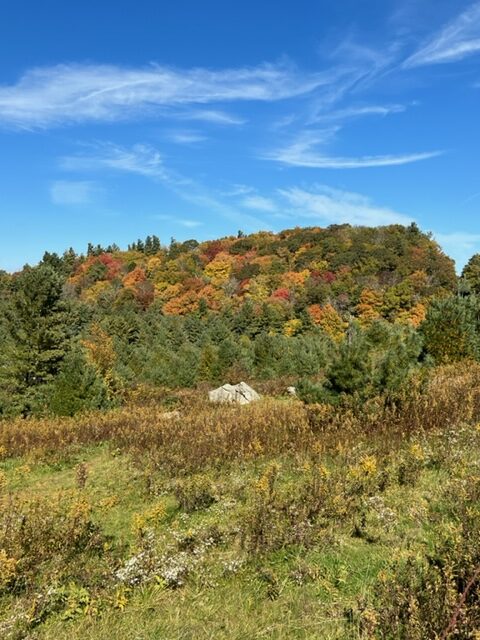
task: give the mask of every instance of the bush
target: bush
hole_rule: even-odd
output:
[[[0,548],[3,552],[0,556],[0,589],[23,590],[34,584],[37,574],[54,558],[62,558],[65,564],[64,569],[71,574],[72,568],[68,565],[77,556],[84,554],[101,554],[106,539],[91,518],[91,507],[82,496],[65,494],[49,499],[13,497],[5,495],[0,498]]]
[[[207,508],[213,504],[216,500],[215,489],[213,484],[207,476],[203,475],[192,475],[178,481],[175,486],[174,493],[179,503],[180,508],[187,512],[192,512],[198,510]]]
[[[448,507],[452,523],[447,527],[438,527],[436,534],[437,543],[433,552],[423,557],[409,555],[406,559],[395,562],[390,570],[377,585],[377,621],[375,638],[397,638],[401,640],[429,640],[433,638],[443,638],[451,640],[465,640],[476,637],[480,623],[480,550],[478,544],[480,533],[480,522],[478,518],[478,503],[480,496],[480,479],[475,475],[466,484],[464,480],[451,482],[445,493],[450,494]]]

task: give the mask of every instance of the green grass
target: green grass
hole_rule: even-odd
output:
[[[105,445],[83,448],[52,462],[21,458],[0,461],[10,496],[48,500],[64,495],[87,501],[92,507],[91,517],[104,537],[104,549],[99,558],[82,549],[67,562],[53,557],[37,568],[33,585],[12,595],[0,595],[0,630],[8,639],[35,638],[46,640],[184,640],[319,639],[331,640],[367,638],[351,615],[367,603],[374,605],[379,576],[391,569],[392,561],[410,553],[423,557],[435,547],[441,527],[454,526],[444,492],[449,481],[475,471],[475,447],[478,443],[478,433],[468,429],[456,445],[455,456],[423,464],[417,478],[410,484],[399,484],[395,465],[389,468],[389,482],[381,489],[362,489],[352,516],[325,521],[307,545],[291,544],[249,552],[244,529],[259,491],[257,482],[273,460],[259,459],[204,471],[203,475],[214,488],[216,501],[209,507],[185,513],[178,505],[175,486],[184,479],[165,475]],[[172,557],[184,553],[189,572],[177,589],[155,575],[131,587],[120,582],[115,574],[146,545],[150,530],[156,555]],[[282,499],[299,491],[311,461],[297,456],[277,458],[279,467],[278,492],[272,508],[281,510]],[[67,597],[35,624],[1,627],[2,623],[32,610],[32,603],[50,589],[67,589]],[[332,479],[338,471],[345,482],[355,461],[360,465],[371,443],[365,442],[354,452],[328,458]],[[408,450],[408,442],[394,445],[393,464]],[[78,464],[86,464],[86,482],[83,488],[78,487]],[[88,598],[82,602],[83,588]]]

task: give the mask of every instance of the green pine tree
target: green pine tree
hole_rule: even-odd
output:
[[[462,272],[462,277],[468,284],[471,292],[478,294],[480,293],[480,255],[478,253],[472,256],[464,268]]]
[[[88,410],[106,408],[110,404],[106,385],[93,366],[89,364],[79,347],[70,352],[64,361],[61,370],[52,387],[48,403],[49,410],[56,415],[67,416],[72,416],[79,412]]]
[[[35,268],[27,267],[13,280],[11,300],[7,310],[8,337],[3,356],[3,372],[9,380],[9,385],[13,393],[21,395],[27,398],[21,411],[27,415],[35,404],[33,398],[41,393],[40,389],[53,381],[61,366],[63,360],[69,349],[71,336],[80,328],[70,303],[63,298],[62,291],[64,279],[49,265],[41,265]]]
[[[473,295],[465,298],[450,296],[452,297],[434,300],[429,306],[426,318],[419,329],[424,339],[425,350],[432,356],[438,364],[458,361],[462,359],[480,359],[480,300]]]

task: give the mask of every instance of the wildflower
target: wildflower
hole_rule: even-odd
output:
[[[15,471],[15,475],[19,478],[23,478],[31,472],[31,467],[27,464],[26,464],[19,466]]]
[[[360,465],[363,472],[368,476],[372,476],[376,473],[377,469],[377,461],[375,456],[365,456],[361,461]]]
[[[7,586],[10,581],[14,578],[16,572],[17,560],[13,558],[8,557],[6,552],[3,548],[0,551],[0,591]]]
[[[87,481],[88,475],[88,466],[83,462],[76,467],[76,482],[77,486],[80,490],[84,489]]]
[[[418,443],[415,443],[411,445],[410,449],[410,453],[415,460],[421,461],[425,460],[425,453],[423,449]]]

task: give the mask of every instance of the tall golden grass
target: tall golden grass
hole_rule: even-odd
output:
[[[77,446],[108,442],[113,446],[136,453],[154,452],[161,457],[162,465],[173,470],[190,470],[244,458],[306,451],[319,441],[326,447],[360,433],[391,437],[443,429],[452,425],[480,420],[480,364],[466,363],[437,368],[427,384],[413,382],[401,401],[394,405],[387,405],[381,398],[358,408],[334,408],[328,405],[305,405],[297,400],[265,398],[258,403],[246,406],[211,406],[201,397],[190,399],[173,417],[154,404],[128,406],[108,413],[95,412],[71,418],[19,419],[0,423],[0,452],[9,457],[31,454],[37,457],[60,453]]]

